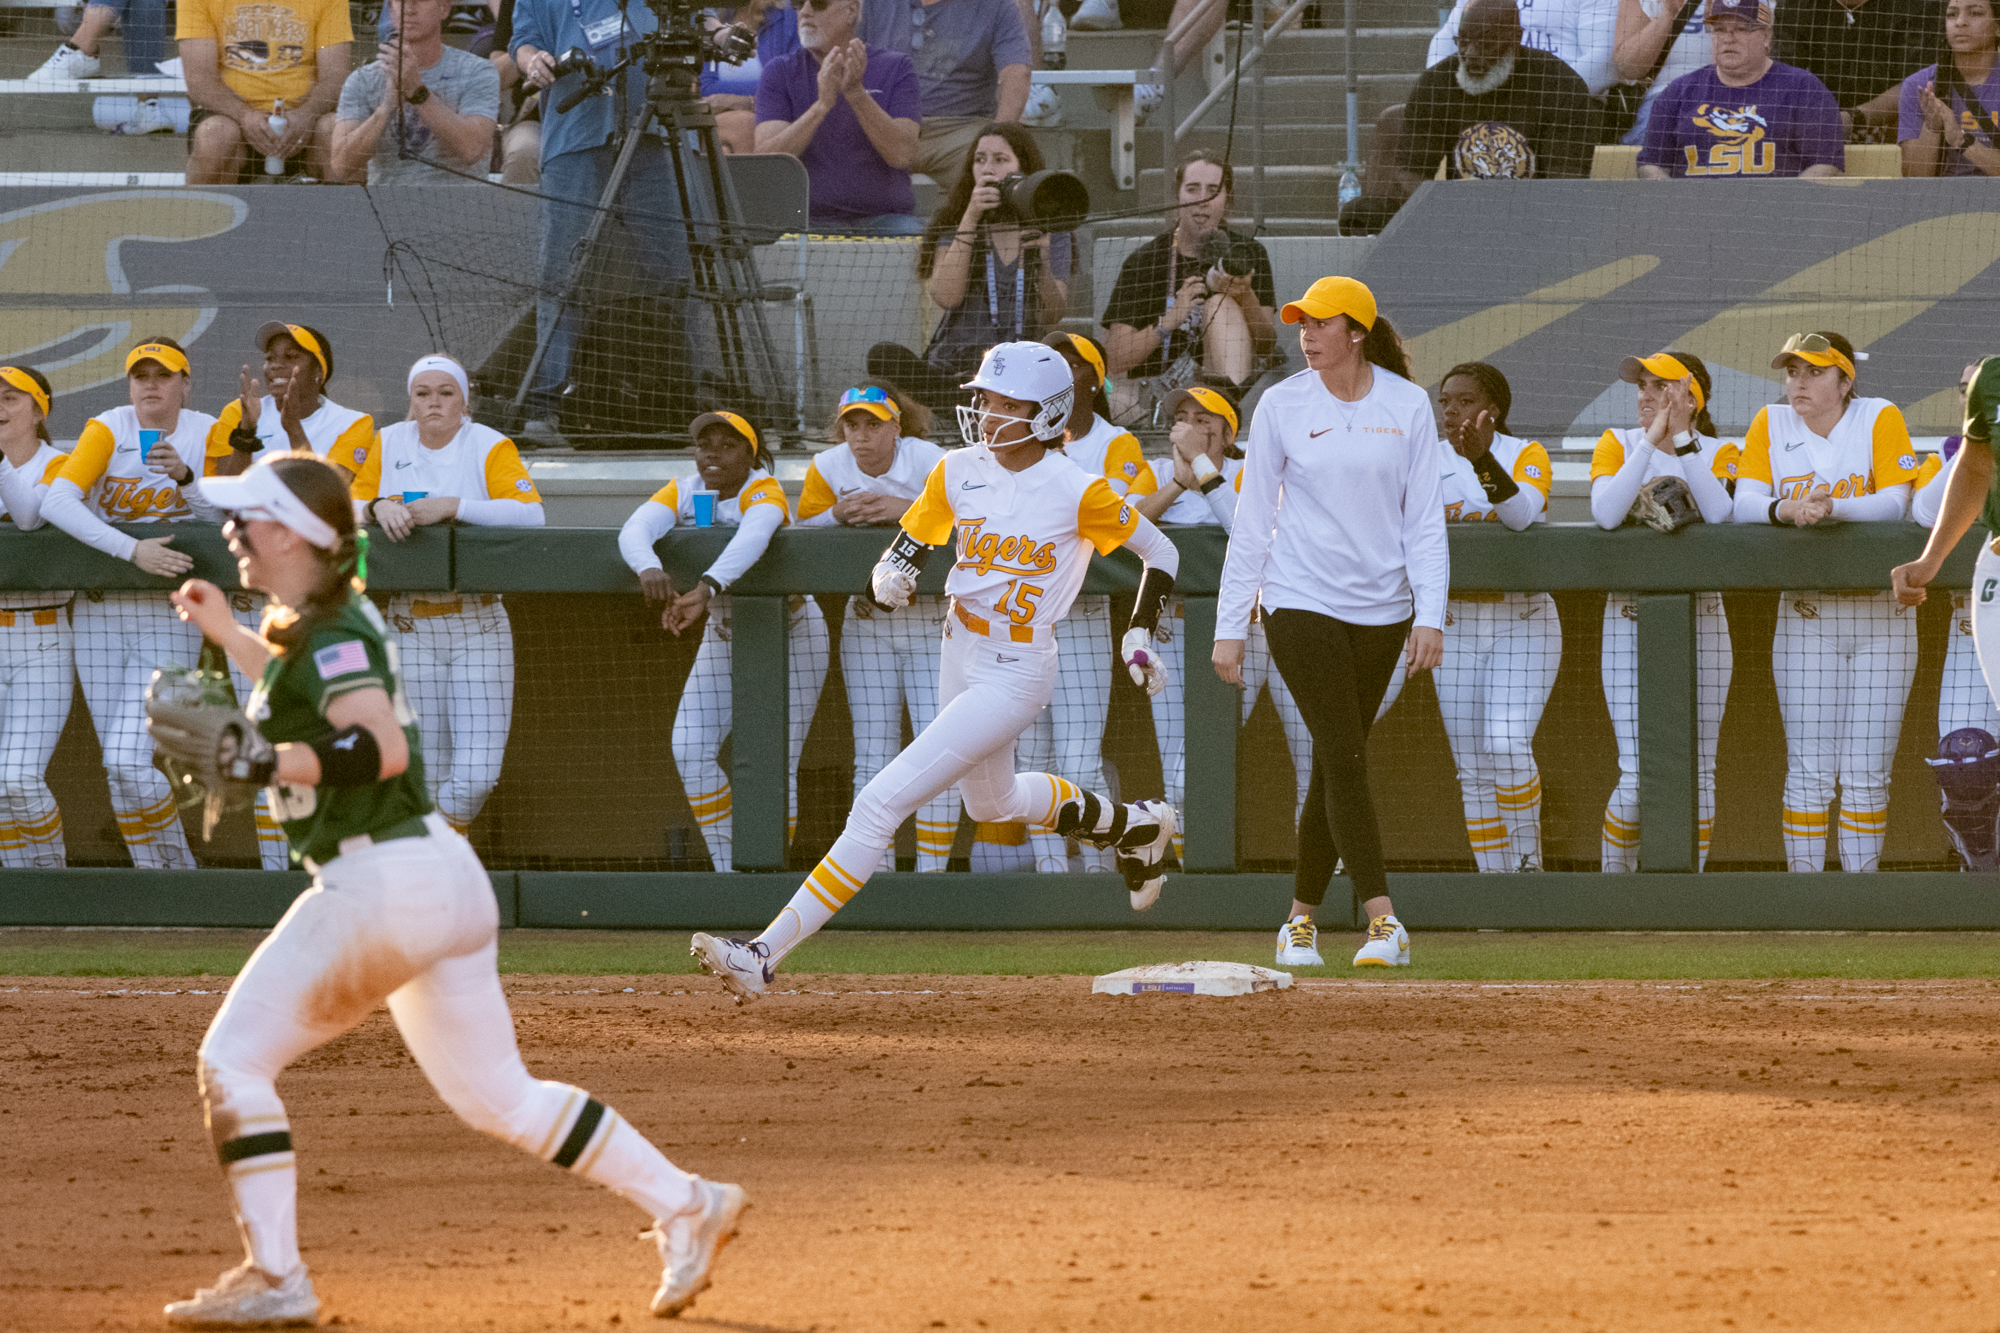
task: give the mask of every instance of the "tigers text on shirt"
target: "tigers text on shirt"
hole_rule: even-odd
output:
[[[181,521],[197,517],[180,485],[144,461],[137,410],[128,405],[104,413],[88,422],[57,480],[73,483],[91,512],[105,522]],[[175,429],[162,438],[199,475],[204,474],[215,418],[185,409],[180,412]]]
[[[1444,449],[1445,468],[1441,484],[1447,522],[1501,521],[1501,506],[1512,504],[1532,509],[1531,522],[1547,520],[1546,505],[1551,486],[1551,465],[1544,445],[1496,433],[1489,447],[1493,458],[1521,489],[1523,497],[1532,492],[1540,498],[1492,503],[1471,462],[1453,449]]]
[[[1796,498],[1825,487],[1836,501],[1862,497],[1915,479],[1920,465],[1899,409],[1886,399],[1856,397],[1826,438],[1815,434],[1789,405],[1774,404],[1761,409],[1746,433],[1739,474],[1743,480],[1763,483],[1778,499]]]

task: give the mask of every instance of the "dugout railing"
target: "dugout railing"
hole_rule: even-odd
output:
[[[1391,875],[1400,914],[1419,928],[1610,929],[2000,929],[2000,882],[1939,868],[1874,874],[1693,871],[1696,863],[1695,591],[1764,594],[1783,588],[1883,588],[1889,568],[1919,552],[1927,534],[1911,524],[1860,524],[1814,531],[1702,526],[1673,536],[1563,524],[1520,535],[1471,524],[1451,531],[1454,592],[1546,591],[1562,596],[1623,589],[1638,595],[1641,874],[1609,875],[1589,870],[1494,876],[1431,869]],[[732,753],[736,873],[569,869],[527,861],[493,872],[505,920],[511,925],[598,928],[746,927],[763,923],[801,878],[787,863],[786,600],[803,593],[833,597],[860,589],[885,540],[879,529],[780,532],[767,555],[733,588]],[[1283,914],[1291,877],[1239,861],[1239,773],[1239,695],[1206,666],[1225,540],[1219,529],[1170,529],[1181,554],[1180,590],[1185,597],[1187,769],[1185,863],[1157,911],[1135,918],[1113,878],[1079,875],[879,875],[835,922],[851,929],[1267,928]],[[0,871],[0,925],[259,925],[275,920],[304,877],[247,870],[155,871],[80,868]],[[422,530],[406,543],[375,542],[370,553],[371,590],[620,595],[637,603],[638,582],[617,554],[615,533],[599,529],[499,529],[455,526]],[[166,589],[171,585],[54,533],[0,530],[0,589]],[[730,536],[717,530],[672,533],[657,549],[679,586],[689,586]],[[195,557],[195,574],[232,587],[235,569],[216,528],[179,523],[174,544]],[[1138,563],[1123,553],[1093,561],[1085,590],[1124,596],[1136,589]],[[1976,544],[1968,537],[1947,566],[1929,614],[1938,618],[1947,589],[1968,584]],[[620,781],[620,756],[607,753],[578,778],[606,790]],[[582,645],[568,664],[571,685],[587,700],[596,666]],[[1936,790],[1905,786],[1896,797],[1935,809]],[[920,589],[941,591],[945,562],[934,562]],[[1377,747],[1370,756],[1378,771],[1405,758]],[[1392,863],[1398,829],[1385,813]]]

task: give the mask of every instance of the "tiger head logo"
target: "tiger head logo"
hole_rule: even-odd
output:
[[[1755,106],[1728,107],[1705,103],[1698,108],[1694,118],[1694,124],[1720,139],[1733,140],[1747,145],[1762,139],[1768,131],[1768,121],[1759,114]]]
[[[1502,122],[1486,121],[1467,126],[1461,133],[1453,157],[1455,173],[1459,178],[1478,179],[1531,179],[1535,174],[1535,154],[1526,136],[1516,127]]]

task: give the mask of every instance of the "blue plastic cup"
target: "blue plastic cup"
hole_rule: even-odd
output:
[[[148,461],[150,450],[163,438],[164,432],[159,430],[141,429],[139,435],[142,462]]]
[[[696,491],[691,496],[694,513],[694,524],[699,528],[713,525],[716,495],[712,492]]]
[[[428,497],[428,491],[404,491],[401,495],[401,501],[406,506],[417,500]]]

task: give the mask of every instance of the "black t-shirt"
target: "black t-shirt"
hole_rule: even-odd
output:
[[[1155,325],[1167,311],[1169,299],[1186,280],[1205,271],[1199,261],[1177,254],[1171,230],[1145,243],[1126,258],[1100,323],[1104,325],[1122,324],[1141,329]],[[1164,346],[1126,373],[1135,378],[1161,374],[1171,357],[1177,357],[1199,340],[1184,324],[1170,333]],[[1262,244],[1231,228],[1224,228],[1240,240],[1247,240],[1256,248],[1251,287],[1259,303],[1269,310],[1277,306],[1271,260]]]
[[[1407,102],[1399,166],[1429,179],[1442,157],[1451,159],[1450,178],[1580,178],[1588,175],[1600,117],[1583,79],[1555,55],[1525,46],[1517,49],[1512,74],[1494,90],[1476,97],[1466,93],[1456,80],[1460,57],[1454,55],[1423,72]]]
[[[1871,0],[1851,10],[1837,0],[1786,0],[1778,6],[1773,51],[1775,59],[1809,70],[1825,84],[1842,110],[1850,110],[1893,88],[1921,68],[1937,61],[1945,50],[1942,7],[1938,0]]]

